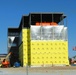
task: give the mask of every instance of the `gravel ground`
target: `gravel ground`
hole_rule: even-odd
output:
[[[35,67],[29,68],[27,69],[26,67],[12,68],[0,68],[0,75],[76,75],[76,67],[72,66],[74,67],[68,66],[66,67]]]

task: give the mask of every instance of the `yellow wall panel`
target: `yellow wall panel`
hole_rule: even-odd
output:
[[[29,50],[30,49],[30,41],[29,41],[30,40],[30,30],[29,29],[22,29],[22,41],[23,41],[23,66],[26,66],[28,64],[28,62],[30,62],[29,56],[28,56],[30,52],[29,52],[30,50]],[[28,42],[29,41],[29,42]],[[29,59],[29,60],[28,59]]]
[[[35,62],[35,61],[37,62],[40,61],[40,63],[37,63],[37,64],[42,64],[43,61],[45,63],[45,66],[46,64],[51,64],[52,63],[52,64],[59,64],[60,63],[60,64],[64,64],[67,65],[70,62],[68,61],[68,42],[67,41],[38,41],[36,40],[36,41],[31,41],[31,57],[35,58],[34,57],[37,57],[37,59],[34,60],[34,59],[31,59],[31,61]],[[36,55],[35,56],[32,53],[36,53]],[[68,61],[67,64],[64,61]],[[31,65],[34,65],[34,63],[33,64],[31,63]],[[66,50],[67,52],[64,51]],[[64,57],[65,57],[65,60]],[[38,46],[39,45],[39,46]],[[65,45],[66,45],[66,46]],[[40,54],[39,53],[40,53]],[[33,56],[32,55],[33,55]]]

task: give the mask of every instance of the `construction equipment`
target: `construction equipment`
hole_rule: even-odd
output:
[[[9,53],[8,54],[6,57],[2,62],[2,63],[1,67],[5,67],[3,68],[9,67],[10,63],[8,57],[9,59],[9,57],[12,53],[11,52]]]

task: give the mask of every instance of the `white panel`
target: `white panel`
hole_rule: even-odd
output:
[[[32,39],[37,40],[39,40],[41,37],[40,38],[41,34],[41,26],[31,26],[31,39],[34,40]]]
[[[54,26],[54,32],[53,37],[54,35],[54,40],[61,40],[63,36],[61,35],[64,28],[64,26]]]
[[[67,40],[67,27],[64,27],[64,25],[59,26],[61,25],[57,26],[31,26],[31,39],[34,40]]]
[[[67,40],[67,27],[64,27],[64,40]]]
[[[12,42],[14,41],[15,37],[12,37],[10,38]]]
[[[8,37],[8,46],[11,47],[15,38],[16,37]]]
[[[53,26],[43,26],[42,29],[42,34],[41,39],[46,40],[52,40],[53,38]]]

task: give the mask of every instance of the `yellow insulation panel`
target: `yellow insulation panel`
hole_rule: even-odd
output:
[[[56,65],[54,64],[59,65],[69,65],[68,56],[68,42],[66,41],[47,41],[39,40],[41,41],[37,40],[39,41],[35,40],[32,40],[31,43],[31,65],[47,65],[51,64]]]
[[[28,64],[29,60],[28,61],[29,56],[28,55],[30,48],[30,42],[28,42],[30,38],[30,34],[29,31],[31,30],[27,29],[22,29],[22,35],[23,47],[23,66],[26,66]]]
[[[30,29],[22,29],[22,41],[24,41],[28,42],[28,41],[30,38]]]

